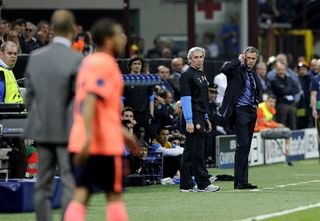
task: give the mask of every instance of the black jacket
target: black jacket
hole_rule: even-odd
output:
[[[225,118],[229,119],[233,116],[233,111],[236,105],[239,98],[243,93],[245,88],[246,74],[246,70],[245,68],[238,59],[235,59],[230,62],[229,62],[222,66],[221,71],[221,72],[225,74],[227,78],[227,86],[222,104],[219,110],[220,114]],[[260,97],[259,92],[260,94],[260,90],[257,75],[255,71],[255,66],[252,72],[255,80],[256,86],[257,97]]]

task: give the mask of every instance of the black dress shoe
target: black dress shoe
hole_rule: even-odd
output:
[[[253,185],[249,183],[239,183],[233,188],[236,189],[257,189],[257,186],[255,185]]]

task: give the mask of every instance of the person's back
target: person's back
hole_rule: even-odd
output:
[[[29,121],[33,123],[27,124],[30,128],[26,127],[26,136],[33,137],[36,141],[41,142],[67,143],[70,128],[71,106],[71,101],[74,95],[72,89],[76,76],[78,66],[80,65],[81,59],[81,55],[73,52],[57,38],[55,38],[53,44],[44,47],[33,52],[30,57],[26,72],[28,80],[27,105],[30,112]],[[66,128],[66,121],[69,124]],[[30,96],[32,100],[30,104]]]
[[[73,178],[71,173],[67,148],[69,130],[69,126],[71,119],[71,109],[73,98],[73,86],[75,77],[77,72],[76,67],[81,62],[81,57],[71,52],[71,41],[73,37],[73,28],[75,23],[73,14],[69,11],[65,10],[57,10],[53,14],[51,19],[55,36],[53,40],[53,44],[33,52],[30,57],[26,70],[26,75],[27,81],[26,85],[27,93],[26,100],[29,113],[25,127],[24,133],[24,137],[34,140],[37,144],[39,160],[37,181],[34,194],[34,201],[36,217],[38,221],[52,221],[52,206],[51,197],[53,193],[51,188],[58,166],[61,182],[61,198],[62,218],[68,204],[72,197],[72,188]]]

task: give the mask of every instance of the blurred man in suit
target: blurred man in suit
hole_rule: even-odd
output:
[[[61,179],[62,193],[62,211],[63,215],[68,203],[72,197],[72,185],[73,181],[69,164],[69,157],[67,148],[69,133],[71,125],[72,107],[72,102],[74,95],[74,83],[78,67],[81,61],[81,56],[70,51],[75,21],[73,14],[69,11],[65,10],[57,10],[51,17],[54,34],[53,43],[33,52],[30,57],[29,62],[26,69],[27,79],[26,85],[27,91],[26,103],[30,113],[27,119],[24,136],[33,139],[38,145],[39,162],[38,169],[38,177],[34,195],[34,203],[37,221],[52,221],[51,201],[52,191],[52,184],[56,171],[56,166],[58,166]]]

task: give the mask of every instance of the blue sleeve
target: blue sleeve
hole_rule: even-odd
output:
[[[204,113],[204,119],[207,120],[209,119],[208,114],[207,112],[205,115]]]
[[[185,119],[187,123],[192,123],[192,119],[193,117],[192,113],[191,96],[183,96],[182,98],[181,96],[181,101],[183,113]]]
[[[157,151],[157,150],[160,146],[160,144],[152,144],[151,147],[152,152],[153,151]]]
[[[150,102],[154,102],[154,95],[151,95],[149,98],[149,100]]]
[[[0,102],[4,102],[4,97],[5,89],[5,85],[4,81],[0,81]]]

